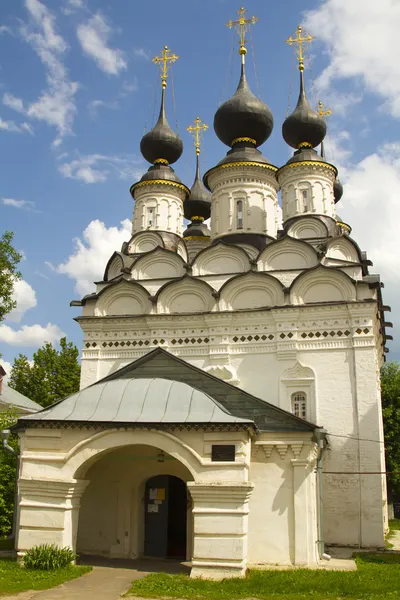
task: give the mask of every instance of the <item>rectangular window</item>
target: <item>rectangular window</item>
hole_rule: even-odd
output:
[[[237,225],[237,229],[243,229],[243,202],[244,201],[240,200],[236,202],[236,211]]]
[[[302,392],[297,392],[292,395],[292,411],[294,415],[303,419],[306,419],[306,407],[307,409],[306,400],[306,394]]]
[[[152,208],[148,208],[147,211],[147,225],[148,227],[152,227],[154,223],[154,209]]]
[[[235,445],[212,445],[212,461],[226,461],[235,462]]]

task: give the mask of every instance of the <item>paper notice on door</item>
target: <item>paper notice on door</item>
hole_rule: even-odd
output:
[[[154,504],[148,504],[148,513],[158,513],[158,505]]]
[[[165,488],[159,488],[155,491],[157,491],[156,500],[165,500]]]
[[[157,495],[158,489],[156,488],[150,488],[149,493],[149,499],[151,500],[155,500],[157,499]]]

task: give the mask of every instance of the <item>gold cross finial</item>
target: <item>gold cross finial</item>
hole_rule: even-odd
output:
[[[254,25],[260,18],[253,16],[247,20],[244,15],[247,11],[242,5],[237,13],[239,15],[239,19],[235,21],[230,20],[226,25],[230,30],[233,26],[239,34],[240,42],[239,40],[240,46],[239,52],[243,57],[247,51],[245,47],[246,40],[245,35],[246,31],[248,30],[250,25]]]
[[[291,46],[295,44],[297,45],[297,56],[299,63],[299,71],[304,71],[304,56],[303,45],[310,42],[316,38],[309,34],[305,34],[300,24],[297,28],[295,36],[291,36],[285,41]]]
[[[166,81],[168,74],[168,69],[170,65],[178,60],[179,56],[175,55],[168,47],[169,46],[164,46],[160,56],[157,56],[152,59],[152,62],[159,66],[161,71],[162,88],[165,88],[167,84]]]
[[[194,138],[194,142],[196,150],[196,155],[200,155],[200,148],[201,134],[208,129],[208,125],[202,122],[197,115],[193,125],[190,125],[187,129]]]
[[[319,99],[317,106],[317,112],[320,116],[324,117],[328,117],[332,115],[332,110],[328,108],[325,108],[322,102]]]

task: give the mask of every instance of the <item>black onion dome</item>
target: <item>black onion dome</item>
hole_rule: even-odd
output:
[[[201,222],[208,219],[211,213],[211,195],[206,189],[200,177],[199,157],[197,155],[196,160],[196,174],[194,182],[190,191],[190,196],[184,201],[184,215],[186,219],[191,220],[197,217],[197,220]]]
[[[298,102],[296,107],[292,114],[287,117],[282,126],[282,134],[284,139],[288,145],[296,149],[302,146],[315,148],[322,142],[326,134],[326,124],[323,118],[316,112],[312,109],[305,93],[303,72],[301,70],[300,75],[300,92]]]
[[[335,204],[339,202],[343,195],[343,186],[341,182],[337,176],[334,183],[333,192],[334,190],[334,200]]]
[[[183,151],[183,144],[181,138],[170,127],[167,120],[165,110],[165,90],[163,87],[162,92],[162,96],[160,114],[157,122],[153,129],[144,135],[140,144],[140,149],[143,156],[147,161],[153,164],[159,161],[161,162],[165,161],[169,164],[176,162],[180,157]]]
[[[250,140],[255,140],[255,146],[259,146],[265,142],[271,134],[273,127],[273,116],[268,106],[261,101],[253,94],[248,85],[245,73],[244,64],[242,64],[241,76],[238,87],[234,95],[227,101],[218,108],[214,118],[214,129],[219,139],[228,146],[232,146],[232,143],[239,138],[250,138]]]

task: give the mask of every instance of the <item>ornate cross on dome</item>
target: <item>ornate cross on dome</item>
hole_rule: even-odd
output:
[[[319,100],[317,104],[317,112],[320,116],[324,117],[328,117],[332,115],[332,110],[329,108],[325,108],[322,102],[322,101]]]
[[[196,155],[200,155],[200,146],[201,134],[208,129],[208,125],[202,122],[197,115],[193,125],[187,127],[187,131],[194,136],[194,142],[196,150]]]
[[[245,35],[246,31],[249,29],[249,25],[255,24],[260,18],[253,16],[247,20],[244,15],[247,11],[242,5],[237,13],[239,15],[239,19],[235,21],[230,20],[226,25],[229,29],[235,28],[239,35],[240,41],[240,47],[239,52],[243,57],[247,51],[245,47],[246,40]]]
[[[299,71],[304,71],[304,58],[303,45],[310,42],[316,38],[309,34],[305,34],[301,26],[302,25],[298,25],[295,36],[290,36],[286,41],[290,46],[297,45],[297,56],[299,63]],[[304,33],[304,36],[301,34]]]
[[[161,71],[162,88],[165,88],[167,84],[166,80],[168,76],[168,69],[172,63],[176,62],[180,57],[174,54],[173,54],[171,50],[165,45],[162,51],[160,56],[157,56],[152,59],[152,62],[159,66]]]

